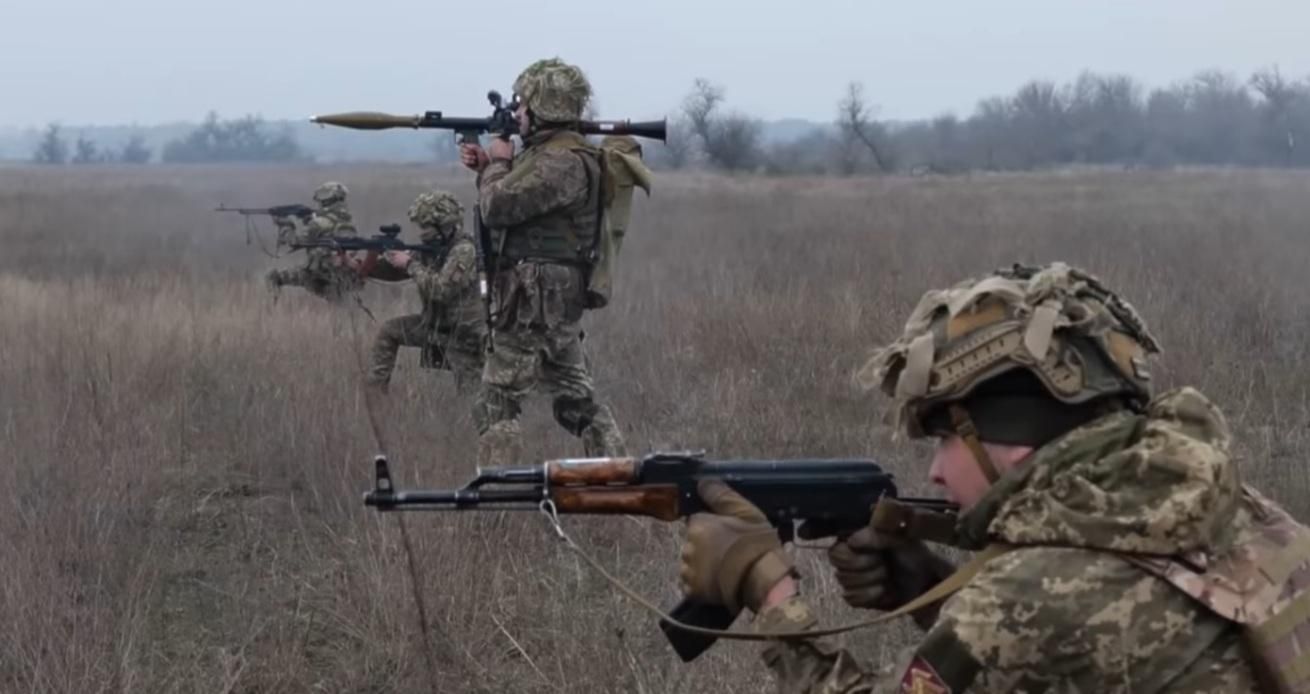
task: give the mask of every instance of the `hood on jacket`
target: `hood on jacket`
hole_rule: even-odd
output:
[[[1003,475],[974,507],[962,513],[958,527],[964,547],[981,547],[995,540],[1018,545],[1052,545],[1158,555],[1209,554],[1228,545],[1241,497],[1240,479],[1229,453],[1231,434],[1222,413],[1199,390],[1183,388],[1162,394],[1150,402],[1145,413],[1117,412],[1074,430],[1040,448],[1016,468]]]

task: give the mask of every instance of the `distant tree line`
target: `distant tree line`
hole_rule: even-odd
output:
[[[792,141],[765,144],[761,122],[736,111],[725,110],[725,88],[698,78],[670,124],[670,141],[666,146],[649,148],[655,163],[672,168],[695,166],[722,170],[846,175],[885,172],[959,172],[971,170],[1029,170],[1082,164],[1161,167],[1187,165],[1310,166],[1310,80],[1287,80],[1277,68],[1268,68],[1243,80],[1222,71],[1205,71],[1174,85],[1149,91],[1129,76],[1086,72],[1068,84],[1030,81],[1011,95],[984,99],[967,119],[949,114],[926,120],[903,122],[879,121],[862,84],[851,83],[837,103],[835,122]]]
[[[285,130],[274,134],[261,118],[253,116],[230,120],[220,120],[216,112],[210,112],[203,123],[184,137],[170,141],[163,148],[162,161],[176,163],[273,162],[291,162],[307,159],[295,138]]]
[[[121,149],[102,148],[85,136],[79,135],[71,148],[64,137],[61,126],[57,124],[49,124],[45,130],[33,154],[33,161],[42,164],[85,164],[108,163],[144,164],[149,162],[152,156],[151,150],[145,146],[144,139],[139,135],[133,135]]]
[[[950,173],[977,170],[1029,170],[1076,165],[1163,167],[1182,165],[1221,165],[1310,167],[1310,79],[1288,80],[1276,67],[1260,70],[1245,79],[1213,69],[1173,85],[1149,90],[1128,75],[1086,72],[1065,85],[1039,79],[1020,86],[1012,95],[984,98],[967,118],[949,114],[917,121],[879,120],[874,90],[851,82],[836,101],[833,121],[786,140],[768,137],[762,121],[729,106],[725,87],[697,78],[670,121],[668,143],[645,148],[653,165],[666,168],[697,168],[730,171],[843,175],[878,173]],[[212,111],[199,126],[165,143],[157,157],[165,163],[291,162],[311,159],[286,125],[276,127],[255,116],[224,120]],[[147,163],[155,156],[138,134],[119,149],[102,147],[80,134],[70,145],[59,124],[50,124],[33,151],[33,161],[46,164]],[[457,157],[453,140],[444,133],[429,142],[432,159],[451,162]]]
[[[292,135],[287,131],[275,132],[259,117],[252,116],[222,121],[216,113],[210,112],[203,123],[185,135],[166,142],[160,154],[160,161],[167,163],[286,162],[301,161],[308,158]],[[149,163],[153,155],[141,136],[135,135],[119,150],[103,148],[81,134],[70,147],[59,124],[49,124],[33,152],[33,161],[40,164]]]

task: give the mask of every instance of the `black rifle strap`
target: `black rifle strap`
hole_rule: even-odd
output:
[[[256,241],[261,252],[269,258],[277,259],[281,257],[280,253],[269,251],[266,243],[259,230],[258,226],[255,222],[252,215],[242,215],[245,221],[246,245],[251,245],[252,238]],[[275,250],[281,247],[280,238],[275,243]],[[275,224],[275,235],[277,234]]]
[[[495,351],[495,327],[496,313],[493,309],[495,289],[495,279],[496,269],[507,234],[501,233],[502,249],[492,251],[490,234],[483,219],[481,205],[481,190],[475,202],[475,242],[480,264],[479,271],[479,289],[483,305],[484,322],[486,329],[486,351],[490,353]]]
[[[601,235],[604,227],[605,217],[605,188],[608,172],[607,157],[602,149],[598,155],[599,178],[595,183],[595,190],[597,210],[591,249],[588,263],[591,267],[589,274],[599,260],[599,255],[601,244]]]

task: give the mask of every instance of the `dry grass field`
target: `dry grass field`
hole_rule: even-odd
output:
[[[208,212],[219,203],[257,205],[306,201],[314,185],[330,178],[347,183],[357,220],[366,228],[397,221],[418,191],[448,185],[470,202],[469,177],[421,168],[90,168],[0,169],[0,688],[17,692],[423,692],[435,688],[427,675],[396,518],[362,508],[374,451],[360,385],[358,356],[376,327],[357,308],[333,307],[291,288],[275,302],[259,278],[274,263],[244,239],[240,220]],[[873,180],[755,179],[663,175],[626,245],[615,305],[586,319],[598,384],[615,407],[634,450],[706,448],[714,457],[870,456],[887,464],[911,492],[924,492],[924,448],[893,441],[880,419],[884,402],[855,391],[850,376],[871,348],[893,336],[922,290],[1008,263],[1064,260],[1090,268],[1136,303],[1166,348],[1155,370],[1163,386],[1195,384],[1222,404],[1238,434],[1243,474],[1305,518],[1310,517],[1310,176],[1301,173],[1210,171],[1169,173],[1132,172]],[[768,682],[753,645],[721,644],[691,667],[678,662],[651,620],[562,548],[538,513],[409,514],[441,692],[756,692]],[[404,356],[382,418],[400,484],[450,487],[472,474],[475,442],[467,398],[456,394],[450,374],[419,370],[413,350]],[[566,526],[616,574],[666,604],[674,600],[679,525],[634,519],[566,518]],[[527,452],[531,459],[579,454],[581,446],[554,426],[546,399],[527,407]],[[799,550],[809,592],[836,618],[842,607],[818,551]],[[374,285],[365,300],[380,319],[415,309],[412,289]],[[869,660],[884,656],[907,632],[901,627],[847,638]]]

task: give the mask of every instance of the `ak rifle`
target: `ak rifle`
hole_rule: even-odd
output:
[[[313,208],[302,204],[287,204],[261,208],[245,207],[231,207],[221,204],[213,210],[219,212],[236,212],[245,217],[254,216],[268,216],[276,218],[285,218],[294,217],[299,218],[302,222],[307,222],[314,214]]]
[[[333,236],[316,239],[292,241],[288,247],[293,250],[320,248],[335,251],[342,255],[350,252],[363,251],[367,254],[353,269],[359,276],[393,282],[407,280],[408,274],[380,261],[385,253],[391,251],[406,251],[440,255],[445,252],[442,248],[424,244],[410,244],[399,238],[402,229],[399,224],[390,224],[379,227],[380,233],[371,237],[347,236]]]
[[[672,522],[708,510],[696,490],[700,479],[718,478],[754,504],[766,516],[784,542],[794,540],[799,523],[803,538],[843,537],[869,524],[875,506],[889,505],[880,512],[894,514],[899,528],[917,537],[948,535],[954,528],[956,505],[937,499],[898,498],[893,476],[869,459],[708,460],[698,453],[656,453],[640,458],[628,457],[561,459],[528,466],[479,469],[474,479],[457,490],[395,490],[385,455],[375,458],[375,488],[364,495],[364,504],[382,512],[407,511],[535,510],[548,508],[556,514],[645,516]],[[668,614],[683,623],[714,629],[727,629],[738,615],[721,606],[704,604],[685,598]],[[666,621],[659,625],[681,659],[689,662],[714,643],[716,637],[685,631]]]

